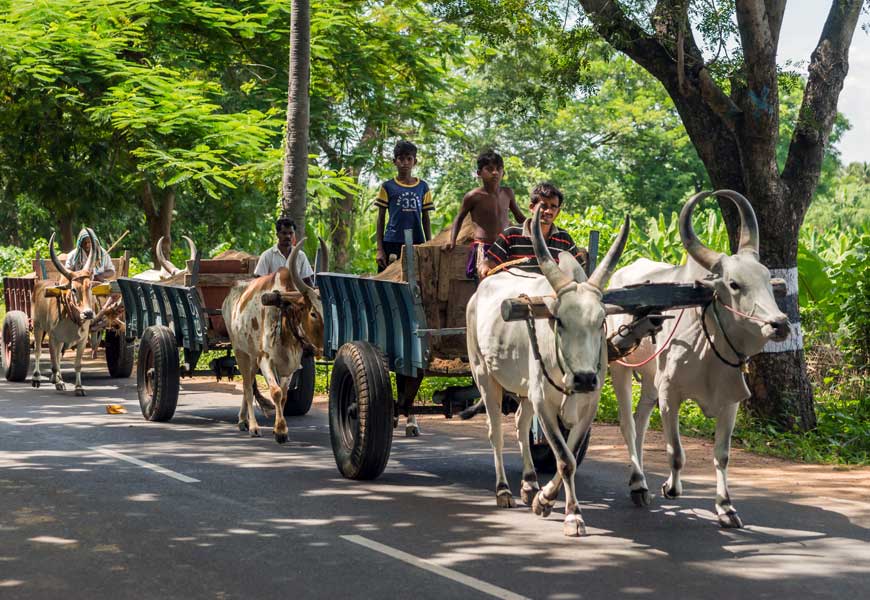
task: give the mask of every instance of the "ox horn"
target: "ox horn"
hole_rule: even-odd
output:
[[[708,270],[712,270],[713,266],[720,260],[723,254],[713,250],[704,245],[697,236],[692,225],[692,216],[695,206],[702,200],[714,194],[710,192],[700,192],[688,200],[681,211],[679,219],[679,228],[681,240],[688,253],[695,261]]]
[[[168,272],[170,275],[174,275],[180,270],[164,257],[162,249],[162,245],[164,238],[162,235],[155,247],[155,253],[158,265]]]
[[[195,244],[191,238],[185,235],[184,234],[183,238],[187,243],[189,248],[190,254],[190,261],[195,261],[196,257],[197,249]]]
[[[85,271],[91,272],[94,266],[95,260],[98,255],[100,249],[96,237],[91,229],[92,228],[86,228],[87,235],[91,243],[91,251],[90,251],[86,262],[82,269]]]
[[[302,248],[306,238],[301,238],[294,247],[289,255],[285,264],[290,273],[291,279],[297,291],[301,292],[304,296],[308,297],[311,294],[317,294],[317,291],[305,283],[299,274],[296,266],[297,264],[297,257]]]
[[[755,212],[747,198],[738,192],[731,190],[719,190],[713,193],[718,196],[726,197],[734,203],[738,209],[740,217],[740,237],[738,249],[738,253],[743,252],[753,252],[758,258],[759,252],[759,229]]]
[[[601,262],[587,280],[589,284],[601,290],[605,288],[623,253],[628,238],[630,226],[630,217],[626,215],[621,229],[616,239]]]
[[[320,264],[324,271],[328,271],[329,267],[329,254],[328,249],[324,241],[321,237],[318,237],[320,249]]]
[[[561,271],[552,256],[545,242],[540,223],[541,207],[543,203],[539,203],[535,208],[532,224],[532,240],[534,252],[541,270],[556,293],[574,282],[573,278]]]
[[[60,262],[55,251],[54,243],[56,235],[56,232],[52,232],[49,242],[49,252],[52,262],[57,270],[65,277],[72,282],[73,277],[69,270]]]

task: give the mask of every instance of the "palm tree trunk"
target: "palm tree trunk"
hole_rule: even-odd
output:
[[[309,120],[310,35],[310,0],[293,0],[291,15],[287,116],[282,187],[282,212],[295,221],[300,232],[304,232],[307,201],[306,195],[308,160]]]

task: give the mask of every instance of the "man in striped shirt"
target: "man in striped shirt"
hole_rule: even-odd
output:
[[[541,228],[551,254],[557,262],[559,252],[568,251],[585,267],[587,259],[586,249],[578,249],[569,233],[556,227],[554,222],[560,210],[563,199],[563,193],[551,183],[540,183],[532,191],[529,208],[533,213],[537,204],[542,203],[541,212]],[[484,274],[499,265],[523,258],[525,263],[517,264],[517,268],[540,273],[540,269],[533,250],[530,231],[531,219],[527,219],[522,226],[512,226],[505,229],[487,252],[487,264]]]

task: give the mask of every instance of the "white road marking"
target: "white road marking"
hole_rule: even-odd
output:
[[[89,448],[96,452],[149,469],[177,480],[186,483],[197,483],[201,481],[199,480],[176,472],[161,466],[143,461],[132,457],[127,456],[119,452],[105,448],[95,447]]]
[[[508,600],[529,600],[528,598],[502,588],[442,566],[435,564],[428,560],[417,557],[358,535],[341,535],[342,539],[368,548],[459,583],[496,598]]]

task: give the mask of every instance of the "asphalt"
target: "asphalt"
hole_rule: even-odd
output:
[[[715,491],[711,483],[686,483],[684,496],[674,501],[656,497],[650,509],[636,509],[626,494],[625,465],[597,459],[593,448],[577,474],[577,488],[589,534],[581,539],[563,537],[559,504],[549,519],[538,518],[526,507],[503,511],[495,506],[491,449],[480,427],[426,420],[420,438],[405,438],[397,429],[388,470],[374,482],[344,480],[336,469],[330,445],[325,402],[318,402],[307,416],[290,419],[290,442],[281,447],[272,440],[270,423],[261,417],[263,438],[251,438],[234,427],[240,398],[223,387],[200,381],[184,383],[176,416],[168,423],[147,423],[140,415],[134,379],[114,380],[98,362],[90,364],[84,379],[86,398],[24,383],[0,382],[0,598],[242,598],[286,596],[296,598],[551,598],[555,600],[614,597],[699,598],[865,597],[870,585],[870,530],[820,500],[810,505],[760,486],[742,489],[738,504],[746,529],[720,530],[710,509]],[[517,498],[521,463],[510,436],[506,436],[508,474]],[[108,403],[123,404],[127,414],[107,414]],[[664,473],[652,473],[650,481],[660,481]],[[73,379],[65,360],[66,380]]]

